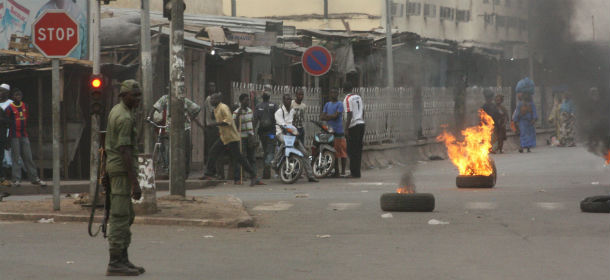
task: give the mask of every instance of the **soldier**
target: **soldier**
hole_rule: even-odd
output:
[[[134,80],[126,80],[121,84],[119,96],[122,101],[113,107],[109,115],[105,143],[107,156],[106,163],[106,169],[110,178],[110,205],[109,232],[108,236],[110,259],[106,274],[108,276],[136,276],[145,272],[144,268],[135,266],[129,261],[127,250],[131,241],[131,234],[130,227],[134,221],[135,215],[131,201],[132,197],[137,200],[141,198],[141,190],[136,176],[137,160],[136,156],[137,140],[136,122],[133,110],[139,106],[141,99],[141,92],[139,84]]]

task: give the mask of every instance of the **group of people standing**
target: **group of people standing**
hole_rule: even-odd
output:
[[[512,130],[520,136],[520,145],[519,152],[522,153],[525,151],[530,152],[536,145],[536,130],[535,126],[538,118],[536,107],[533,101],[533,97],[535,90],[535,85],[532,80],[528,78],[523,78],[517,85],[515,89],[517,96],[517,103],[514,112],[510,115],[508,109],[503,105],[504,97],[501,93],[494,95],[493,91],[486,89],[483,93],[486,101],[482,108],[487,114],[491,116],[494,122],[494,132],[492,136],[492,144],[491,153],[503,153],[504,142],[507,138],[507,127],[509,123]]]
[[[251,185],[259,185],[264,184],[257,178],[256,157],[256,151],[260,144],[263,150],[264,169],[262,179],[270,179],[272,167],[276,160],[276,149],[283,144],[282,126],[289,125],[295,126],[299,131],[295,148],[299,149],[305,156],[306,163],[304,167],[310,183],[319,181],[314,177],[308,151],[305,147],[305,114],[308,105],[304,101],[304,89],[296,90],[295,97],[286,93],[282,98],[282,104],[278,105],[270,102],[271,86],[264,86],[261,103],[254,105],[254,94],[243,94],[239,96],[239,107],[231,112],[228,106],[220,101],[221,97],[219,93],[212,94],[209,99],[209,106],[213,113],[206,121],[206,128],[214,127],[218,129],[219,138],[209,150],[205,175],[200,179],[211,179],[217,176],[218,170],[217,162],[222,154],[228,151],[234,164],[234,184],[241,184],[242,171],[249,173],[251,177]],[[351,176],[358,179],[361,175],[360,171],[362,148],[364,132],[363,106],[361,97],[355,94],[351,94],[351,87],[346,88],[347,95],[344,101],[338,101],[338,90],[331,90],[329,102],[325,104],[323,112],[320,118],[333,128],[335,135],[335,146],[337,159],[336,176],[345,176],[346,163],[349,155]],[[344,113],[347,117],[347,122],[344,127]]]
[[[559,93],[554,99],[554,106],[548,118],[549,122],[553,124],[555,129],[554,136],[551,141],[552,145],[563,147],[575,147],[576,128],[575,107],[567,89],[565,88],[561,88],[555,91]]]
[[[33,160],[32,155],[28,132],[29,108],[27,104],[23,101],[23,92],[19,89],[11,89],[10,85],[6,84],[0,84],[0,108],[3,110],[0,113],[0,165],[9,164],[11,168],[11,174],[6,174],[4,166],[0,166],[0,185],[5,186],[19,187],[22,180],[22,171],[26,171],[28,178],[32,184],[44,186],[45,184],[38,176],[37,168]]]

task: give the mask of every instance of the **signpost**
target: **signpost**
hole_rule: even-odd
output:
[[[37,18],[32,26],[33,44],[42,54],[49,58],[52,58],[52,110],[53,144],[53,209],[56,211],[60,210],[60,171],[59,156],[60,120],[60,84],[59,59],[67,56],[77,47],[81,34],[79,34],[78,24],[63,10],[48,10]]]
[[[302,65],[305,71],[309,74],[315,77],[315,88],[319,88],[319,77],[327,73],[331,69],[332,63],[332,56],[329,50],[321,46],[312,46],[306,50],[303,54],[302,59]]]
[[[332,63],[332,56],[330,52],[325,48],[321,46],[312,46],[306,50],[303,54],[302,59],[302,64],[305,71],[311,75],[317,77],[321,76],[327,73],[331,69]]]

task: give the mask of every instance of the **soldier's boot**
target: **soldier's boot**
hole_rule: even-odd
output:
[[[142,274],[146,271],[145,270],[143,267],[134,265],[134,264],[129,261],[128,255],[128,251],[129,250],[125,249],[123,251],[122,257],[123,255],[123,262],[128,268],[137,270],[140,274]]]
[[[130,268],[123,262],[122,253],[121,251],[117,252],[112,252],[111,250],[110,255],[110,260],[107,269],[106,276],[137,276],[141,274],[138,271],[138,270]]]

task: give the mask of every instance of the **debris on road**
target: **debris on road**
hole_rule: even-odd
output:
[[[361,206],[361,203],[330,203],[328,208],[327,209],[335,211],[340,211],[358,208],[359,207]]]
[[[381,217],[385,219],[392,218],[393,218],[393,215],[390,213],[384,213],[386,214],[382,214]]]
[[[590,183],[593,185],[598,185],[601,183],[596,181],[594,182]]]
[[[214,236],[212,235],[206,235],[202,237],[206,239],[214,238]]]
[[[366,190],[363,190],[360,192],[364,193],[368,193],[370,191]]]
[[[261,205],[256,206],[252,209],[255,211],[284,211],[289,209],[294,205],[283,201],[278,201],[280,202],[272,203],[264,203]]]
[[[316,237],[322,239],[329,238],[332,236],[327,234],[326,234],[324,235],[316,235]]]
[[[73,264],[76,262],[72,261],[66,261],[66,264]]]
[[[298,198],[309,198],[309,194],[305,193],[299,193],[298,195],[297,193],[295,197]]]
[[[41,223],[54,223],[54,218],[47,219],[43,218],[42,218],[36,222]]]
[[[434,219],[432,219],[428,221],[428,224],[431,225],[446,225],[450,223],[448,222],[442,221]]]

